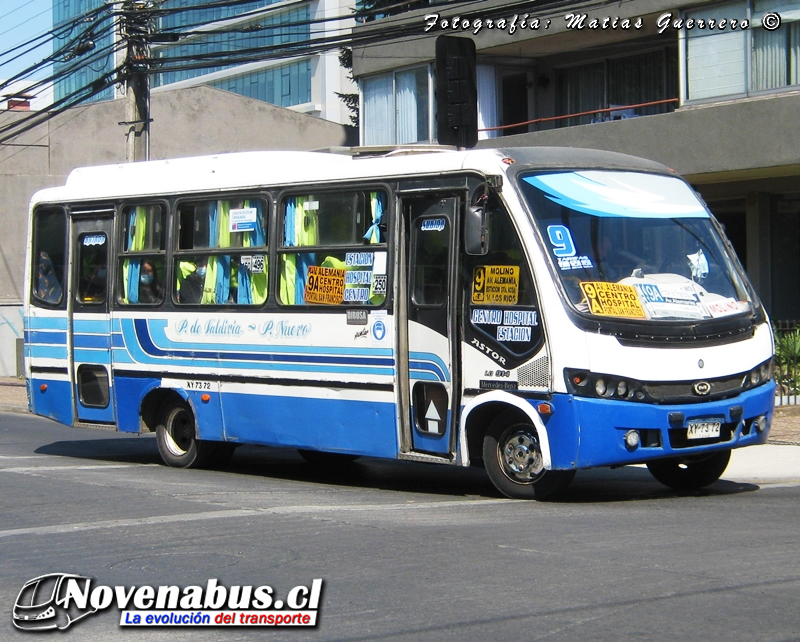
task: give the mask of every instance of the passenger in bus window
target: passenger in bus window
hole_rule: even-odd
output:
[[[63,292],[61,284],[55,272],[53,264],[47,252],[41,251],[39,257],[36,296],[40,299],[49,303],[60,303]]]
[[[141,266],[139,278],[139,303],[161,303],[163,296],[163,288],[160,282],[156,268],[153,262],[149,260],[144,260]]]
[[[189,272],[180,283],[178,295],[178,299],[180,303],[200,303],[202,298],[204,288],[206,273],[206,259],[203,257],[198,259],[194,266],[190,263],[181,263],[179,267],[181,272]]]

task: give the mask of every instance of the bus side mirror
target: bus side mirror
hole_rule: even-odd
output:
[[[489,236],[486,219],[487,215],[485,208],[478,206],[471,206],[467,208],[465,224],[465,250],[468,255],[484,255],[488,254]]]

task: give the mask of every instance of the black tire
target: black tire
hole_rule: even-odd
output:
[[[156,431],[159,454],[166,465],[181,468],[196,468],[204,466],[214,458],[218,443],[214,442],[203,441],[196,438],[196,422],[191,408],[186,401],[173,400],[166,403],[162,408],[160,412]]]
[[[647,462],[647,467],[655,479],[666,486],[679,491],[686,491],[699,489],[709,485],[718,480],[727,467],[731,456],[731,450],[722,450],[706,455],[679,457],[655,460]]]
[[[514,499],[531,499],[542,500],[554,498],[566,488],[575,476],[575,470],[545,470],[536,429],[530,422],[514,420],[509,423],[501,417],[489,427],[483,441],[483,459],[485,468],[490,479],[496,488],[505,496]]]
[[[351,463],[358,459],[360,455],[355,455],[343,453],[336,453],[303,449],[298,449],[298,453],[309,463],[327,467]]]

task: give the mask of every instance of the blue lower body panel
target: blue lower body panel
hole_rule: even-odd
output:
[[[53,380],[37,376],[28,380],[30,400],[30,409],[34,414],[52,419],[66,425],[73,425],[72,387],[69,381]]]
[[[552,402],[556,412],[546,421],[553,465],[557,469],[582,468],[639,463],[652,459],[696,454],[766,443],[773,416],[775,384],[771,382],[730,399],[689,404],[656,405],[578,397],[570,395],[554,395]],[[719,421],[721,425],[721,437],[711,440],[692,440],[686,438],[686,427],[691,420],[704,421]],[[627,447],[624,436],[630,430],[640,431],[641,444],[634,448]],[[767,417],[766,428],[759,433],[752,421],[761,416]],[[577,435],[578,443],[574,445],[572,435]]]
[[[176,393],[188,401],[196,418],[199,438],[205,440],[284,447],[304,448],[379,457],[396,458],[398,450],[396,419],[396,408],[394,404],[336,398],[325,399],[263,394],[231,393],[220,394],[216,391],[175,389]],[[138,432],[140,428],[139,412],[146,395],[160,387],[161,378],[116,376],[115,383],[119,431]]]
[[[304,448],[379,457],[395,458],[398,452],[395,404],[337,399],[302,398],[265,395],[226,394],[222,401],[226,438],[232,442]]]

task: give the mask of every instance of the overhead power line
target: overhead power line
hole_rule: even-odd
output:
[[[97,65],[127,47],[125,61],[51,105],[48,112],[58,113],[93,97],[118,83],[131,83],[131,79],[176,72],[222,69],[249,63],[317,54],[346,47],[367,47],[399,40],[410,41],[432,37],[422,32],[422,17],[417,21],[391,19],[368,22],[354,33],[348,29],[326,34],[313,28],[322,24],[350,20],[358,15],[353,13],[317,18],[269,22],[270,18],[309,3],[309,0],[256,7],[238,14],[225,12],[230,9],[254,4],[253,0],[222,0],[171,8],[166,0],[123,0],[116,3],[109,2],[69,21],[40,36],[0,54],[0,60],[47,37],[64,41],[51,56],[0,84],[0,91],[14,81],[29,77],[47,65],[57,63],[57,69],[48,78],[37,81],[35,88],[64,80],[87,66]],[[485,8],[480,0],[440,1],[424,5],[431,12],[482,19],[508,16],[529,11],[540,17],[568,4],[574,7],[574,0],[519,0],[500,7]],[[172,46],[208,45],[206,38],[234,33],[271,35],[282,38],[283,42],[237,47],[228,46],[216,51],[187,53],[175,51]],[[162,27],[165,18],[208,9],[221,10],[221,15],[213,20]],[[45,115],[35,119],[24,119],[0,127],[0,145],[34,126],[50,117]],[[359,14],[369,20],[409,3],[400,2]],[[590,0],[580,9],[584,11],[603,4],[606,0]],[[112,44],[100,47],[95,43],[110,37]]]

